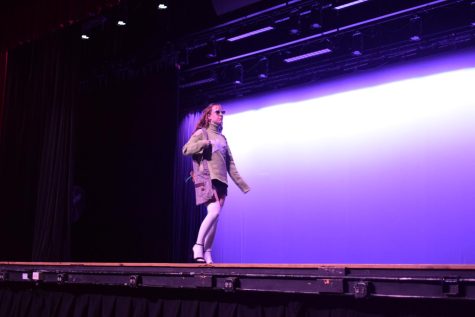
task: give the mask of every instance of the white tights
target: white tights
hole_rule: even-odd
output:
[[[202,222],[199,230],[197,239],[196,243],[204,245],[204,251],[210,251],[213,243],[216,232],[217,225],[220,211],[221,211],[223,200],[212,202],[207,205],[207,215]]]

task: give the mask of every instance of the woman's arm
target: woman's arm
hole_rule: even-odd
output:
[[[228,157],[227,162],[227,166],[228,172],[231,178],[234,182],[241,190],[242,192],[246,193],[250,191],[250,187],[248,185],[240,175],[237,169],[232,156],[229,146],[227,146]]]
[[[203,149],[210,145],[210,140],[204,139],[203,131],[200,129],[195,132],[192,135],[186,144],[183,147],[181,152],[185,155],[203,154]]]

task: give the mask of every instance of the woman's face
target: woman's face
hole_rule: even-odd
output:
[[[215,105],[213,106],[212,107],[211,112],[208,116],[209,121],[214,123],[217,124],[222,124],[223,122],[223,118],[224,112],[221,106],[219,105]]]

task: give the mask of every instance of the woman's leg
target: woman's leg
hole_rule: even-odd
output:
[[[219,219],[219,217],[217,217],[210,229],[206,234],[204,238],[204,259],[207,264],[209,264],[213,263],[212,257],[211,255],[212,247],[214,240],[216,232]],[[225,197],[220,197],[219,201],[220,208],[221,210],[224,204]]]
[[[196,242],[193,248],[193,256],[196,261],[200,262],[204,262],[203,253],[204,245],[206,240],[206,236],[208,236],[213,230],[213,225],[217,222],[221,208],[220,200],[208,203],[207,208],[207,215],[201,224]]]

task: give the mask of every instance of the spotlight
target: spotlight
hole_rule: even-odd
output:
[[[216,58],[217,56],[217,49],[216,42],[212,40],[207,43],[206,52],[206,57],[209,58]]]
[[[309,17],[310,21],[309,26],[311,30],[315,30],[323,28],[322,27],[321,23],[322,19],[322,14],[321,9],[317,8],[313,8],[310,13]]]
[[[331,49],[327,48],[324,49],[296,56],[285,59],[283,60],[288,63],[289,63],[298,61],[309,58],[325,54],[331,53],[332,51]]]
[[[233,66],[233,80],[234,84],[239,85],[243,83],[243,65],[238,63]]]
[[[116,17],[116,25],[121,26],[125,26],[127,22],[126,23],[128,16],[128,4],[125,2],[121,1],[117,9],[115,19]]]
[[[88,40],[96,34],[104,30],[105,24],[107,23],[108,19],[107,17],[100,15],[91,18],[81,24],[80,29],[81,39],[86,40]]]
[[[470,19],[471,19],[470,21],[472,26],[475,26],[475,1],[472,1],[470,4]]]
[[[290,25],[288,31],[289,34],[292,35],[299,35],[301,32],[301,18],[299,14],[295,13],[294,14],[294,15],[290,17],[289,24]]]
[[[411,41],[419,41],[421,40],[422,20],[419,16],[415,15],[410,20],[410,27],[411,31],[410,38]]]
[[[165,10],[169,7],[164,3],[159,3],[157,7],[159,10]]]
[[[289,30],[289,34],[294,35],[299,35],[300,33],[300,32],[299,28],[295,27],[291,27]]]
[[[264,57],[262,57],[258,62],[258,78],[261,79],[267,79],[268,77],[269,66],[269,62],[268,58]]]
[[[316,29],[320,29],[322,27],[319,23],[315,22],[314,22],[310,24],[310,28],[315,30]]]
[[[357,31],[352,36],[352,55],[355,56],[360,56],[362,55],[363,47],[363,35],[361,32]]]

